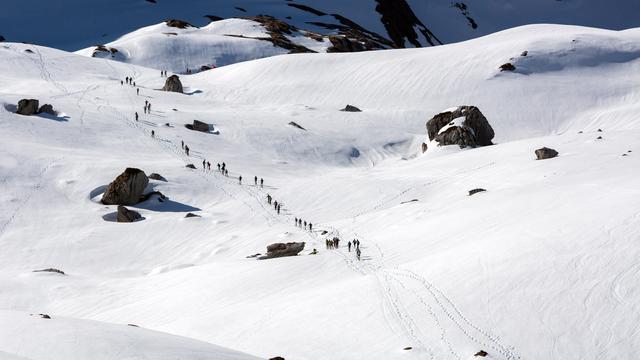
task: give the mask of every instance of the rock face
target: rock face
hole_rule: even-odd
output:
[[[21,99],[18,103],[18,108],[16,112],[17,113],[23,115],[32,115],[38,113],[39,107],[39,101],[36,99]]]
[[[39,108],[38,113],[46,113],[52,115],[58,115],[51,104],[44,104]]]
[[[458,145],[462,148],[493,145],[492,140],[495,134],[494,131],[487,120],[477,107],[471,106],[460,106],[458,108],[438,114],[428,121],[426,125],[429,139],[436,141],[439,146],[452,145]]]
[[[419,40],[417,30],[421,33],[430,45],[437,45],[442,43],[417,17],[409,5],[405,0],[376,0],[377,4],[376,11],[381,14],[381,21],[385,27],[389,36],[397,48],[405,48],[405,40],[417,47],[423,47]]]
[[[174,27],[182,29],[183,29],[194,26],[185,21],[176,19],[169,19],[165,21],[165,24],[170,27]]]
[[[259,260],[280,257],[291,256],[295,256],[303,250],[305,246],[304,242],[295,243],[297,242],[293,242],[289,243],[275,243],[267,246],[267,254],[258,258]]]
[[[558,152],[555,150],[550,148],[544,147],[536,150],[535,149],[535,153],[537,157],[537,160],[548,159],[553,158],[558,156]]]
[[[183,87],[179,78],[177,75],[172,75],[166,79],[165,84],[162,89],[164,91],[183,93]]]
[[[348,104],[347,106],[339,111],[350,112],[359,112],[363,111],[354,106]]]
[[[119,205],[117,209],[117,222],[129,223],[137,221],[142,219],[142,217],[138,212],[131,210],[130,210],[125,207],[121,205]]]
[[[128,168],[112,182],[108,186],[102,198],[101,203],[108,205],[134,205],[139,202],[149,181],[147,177],[143,171],[135,168]]]
[[[185,127],[191,130],[205,132],[209,132],[211,128],[211,125],[198,120],[193,120],[193,124],[186,124]]]

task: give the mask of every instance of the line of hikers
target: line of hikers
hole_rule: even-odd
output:
[[[306,230],[312,231],[313,226],[311,222],[307,223],[307,221],[303,221],[302,219],[294,218],[294,222],[297,227],[302,227]]]
[[[145,99],[145,104],[143,109],[145,114],[148,113],[150,114],[151,110],[151,103],[146,100]]]
[[[136,84],[134,80],[133,82],[133,78],[129,77],[125,77],[125,78],[124,84],[121,79],[121,85],[124,85],[125,83],[134,87],[136,87]]]
[[[161,77],[167,77],[167,71],[165,70],[161,70]]]
[[[280,214],[282,203],[278,203],[278,201],[273,200],[272,196],[269,194],[267,194],[267,203],[274,206],[274,210],[276,210],[277,214]]]

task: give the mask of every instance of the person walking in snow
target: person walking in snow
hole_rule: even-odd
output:
[[[139,88],[136,89],[137,95],[139,95]]]
[[[154,138],[155,136],[155,132],[153,129],[151,132],[151,137]]]
[[[221,171],[221,167],[220,163],[217,163],[217,167],[218,171]]]
[[[356,250],[356,255],[359,262],[361,259],[361,251],[358,247]]]
[[[352,244],[350,240],[347,244],[348,246],[348,250],[350,253],[351,249],[351,246]]]
[[[181,140],[181,146],[184,151],[185,146],[184,143],[184,142],[185,141]]]
[[[186,144],[185,146],[185,152],[188,157],[189,155],[189,151],[190,151],[188,146]]]
[[[274,201],[274,210],[277,210],[278,202],[276,201]]]
[[[222,171],[225,172],[226,166],[226,165],[223,161],[222,166]]]
[[[309,230],[311,233],[312,229],[312,223],[309,223]]]
[[[306,220],[302,223],[304,224],[304,229],[306,230],[307,225],[307,221]]]
[[[268,204],[271,204],[271,199],[272,199],[270,194],[267,194],[267,200]]]
[[[125,77],[125,81],[128,85],[129,81],[129,77]]]
[[[139,118],[139,116],[137,112],[135,112],[135,121],[137,122]]]
[[[227,168],[225,171],[225,176],[227,176],[228,178],[229,172]]]
[[[211,163],[207,161],[207,167],[210,172],[211,164]]]
[[[298,219],[296,218],[294,218],[294,221],[297,227]]]
[[[150,114],[151,110],[151,104],[149,101],[148,106],[148,111]]]
[[[136,87],[136,83],[134,81],[133,83],[133,87]]]
[[[206,169],[206,160],[204,160],[202,161],[203,169],[207,170]]]
[[[239,179],[239,184],[242,184],[242,176],[239,176],[238,181]]]
[[[254,184],[257,186],[258,179],[257,176],[254,176]]]
[[[281,209],[281,204],[278,204],[277,209],[277,213],[279,216]]]
[[[121,79],[120,83],[121,81],[121,85],[122,87],[124,83]]]
[[[264,181],[262,177],[260,180],[260,187],[263,188]]]

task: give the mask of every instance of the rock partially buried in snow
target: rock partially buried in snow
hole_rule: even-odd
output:
[[[304,250],[305,242],[292,242],[290,243],[275,243],[267,246],[267,254],[258,258],[260,260],[273,258],[280,257],[293,256],[297,256],[300,252]]]
[[[469,190],[468,193],[469,196],[473,195],[480,192],[485,192],[488,190],[481,188],[477,188],[475,189]]]
[[[194,26],[185,21],[176,19],[169,19],[165,21],[165,24],[170,27],[174,27],[182,29],[184,29],[188,27],[192,27]]]
[[[516,69],[516,67],[511,63],[506,63],[500,66],[500,71],[515,71]]]
[[[350,112],[359,112],[363,111],[354,106],[350,105],[345,105],[347,106],[339,111]]]
[[[47,269],[33,270],[33,272],[48,272],[55,273],[63,275],[65,275],[66,274],[62,271],[58,269],[52,268],[45,268]]]
[[[161,181],[167,182],[166,178],[157,173],[153,173],[148,176],[149,180],[150,179]]]
[[[44,104],[39,108],[38,113],[46,113],[52,115],[58,115],[51,104]]]
[[[483,350],[478,351],[476,354],[473,355],[476,357],[485,357],[489,354],[485,351]]]
[[[196,169],[196,166],[192,164],[188,164],[184,167],[192,169]]]
[[[146,175],[142,170],[134,168],[127,168],[124,172],[117,177],[114,181],[110,183],[102,197],[101,202],[106,205],[134,205],[139,202],[149,181]]]
[[[535,153],[537,157],[537,160],[553,158],[558,156],[558,152],[555,150],[550,148],[544,147],[539,149],[535,150]]]
[[[38,113],[39,107],[39,101],[36,99],[21,99],[18,103],[18,107],[16,112],[17,114],[26,115],[33,115],[37,113]]]
[[[486,118],[476,106],[461,106],[438,114],[428,121],[426,125],[429,139],[437,142],[439,146],[453,145],[457,145],[462,148],[493,145],[492,140],[495,135],[494,131]]]
[[[190,212],[186,214],[185,217],[185,218],[200,217],[202,216],[195,214],[194,214]]]
[[[295,122],[291,121],[293,122],[288,123],[288,125],[292,126],[301,130],[305,130],[306,132],[306,129],[300,125]]]
[[[179,78],[177,75],[172,75],[166,79],[165,84],[162,89],[163,91],[174,92],[183,93],[183,87]]]
[[[125,223],[129,223],[141,220],[142,216],[138,212],[128,209],[125,207],[121,205],[119,205],[117,209],[117,222]]]

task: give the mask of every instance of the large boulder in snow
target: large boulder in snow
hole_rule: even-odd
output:
[[[291,256],[295,256],[303,250],[305,246],[305,242],[292,242],[290,243],[275,243],[267,246],[267,254],[258,258],[259,260],[280,257]]]
[[[102,203],[108,205],[134,205],[138,203],[142,197],[143,193],[149,182],[148,178],[142,170],[134,168],[127,168],[124,172],[117,177],[114,181],[109,184],[101,200]]]
[[[121,205],[119,205],[117,209],[117,222],[121,222],[128,223],[138,221],[142,219],[142,217],[138,212],[131,210],[130,210],[125,207]]]
[[[45,104],[39,107],[38,113],[44,113],[52,115],[58,115],[51,104]]]
[[[164,91],[183,93],[183,87],[179,78],[177,75],[172,75],[166,79],[164,87],[161,89]]]
[[[494,131],[488,121],[478,108],[473,106],[461,106],[438,114],[428,121],[426,125],[429,139],[437,142],[439,146],[452,145],[458,145],[462,148],[493,145],[492,140],[495,134]]]
[[[558,152],[555,150],[550,148],[544,147],[539,149],[535,150],[535,153],[537,157],[537,160],[554,158],[554,157],[558,156]]]
[[[198,120],[193,120],[193,124],[186,124],[185,127],[191,130],[205,132],[209,132],[211,128],[211,125]]]
[[[23,115],[32,115],[38,113],[39,107],[39,100],[35,99],[21,99],[18,103],[18,107],[16,113]]]

